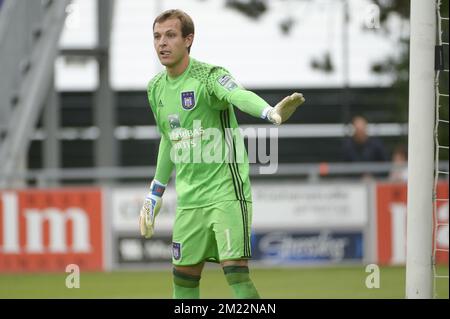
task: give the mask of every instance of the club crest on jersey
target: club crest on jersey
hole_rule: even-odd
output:
[[[183,109],[187,110],[191,110],[195,107],[196,103],[195,99],[195,95],[194,91],[190,91],[186,92],[182,92],[181,95],[182,105]]]
[[[181,243],[173,242],[172,245],[172,252],[174,260],[180,260],[181,258]]]

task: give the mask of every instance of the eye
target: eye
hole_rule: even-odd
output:
[[[155,35],[154,36],[155,41],[156,40],[160,38],[160,36],[161,35],[157,34]]]

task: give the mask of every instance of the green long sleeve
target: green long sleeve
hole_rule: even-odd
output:
[[[227,101],[237,107],[242,111],[251,115],[255,117],[261,117],[265,108],[269,106],[267,102],[253,92],[240,88],[233,91],[228,97]]]
[[[265,118],[265,112],[266,108],[271,106],[267,102],[252,91],[247,90],[237,83],[226,69],[222,68],[216,68],[211,73],[209,77],[209,86],[211,93],[216,96],[219,100],[224,101],[236,106],[242,111],[256,117]]]
[[[171,159],[170,155],[171,145],[170,141],[163,134],[160,141],[157,162],[156,170],[154,178],[161,183],[167,185],[171,176],[172,172],[174,168],[174,164]]]

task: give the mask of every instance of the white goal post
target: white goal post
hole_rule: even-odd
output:
[[[434,172],[434,143],[435,69],[436,21],[436,2],[432,0],[411,0],[410,39],[409,117],[408,132],[408,185],[407,218],[406,277],[406,298],[419,298],[424,299],[433,297],[433,259],[432,243],[433,221],[433,194]]]

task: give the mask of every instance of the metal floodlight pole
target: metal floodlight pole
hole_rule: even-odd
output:
[[[95,106],[94,115],[94,120],[100,131],[100,135],[95,142],[95,162],[96,166],[110,167],[115,166],[118,161],[117,144],[114,134],[114,129],[116,122],[116,107],[115,96],[110,81],[110,38],[113,15],[114,1],[108,0],[97,0],[97,14],[98,44],[99,54],[97,58],[99,69],[99,84],[95,94],[94,102]]]
[[[409,158],[408,169],[407,235],[406,290],[406,298],[432,298],[432,239],[433,181],[434,140],[433,136],[434,124],[434,108],[435,102],[434,79],[435,72],[434,68],[436,27],[436,1],[411,0],[410,62],[409,105],[409,124],[408,147]]]
[[[348,122],[351,120],[350,101],[350,61],[349,36],[350,10],[348,0],[342,0],[343,8],[342,34],[342,54],[343,76],[343,122]]]

